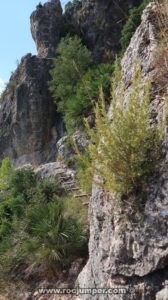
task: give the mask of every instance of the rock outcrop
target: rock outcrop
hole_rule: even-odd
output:
[[[71,141],[75,141],[80,151],[83,152],[85,151],[85,148],[89,141],[86,138],[81,131],[77,131],[71,136],[73,137],[66,136],[62,137],[56,144],[58,152],[58,158],[63,161],[67,160],[68,159],[73,159],[73,158],[76,154],[73,146],[73,142]]]
[[[128,218],[125,225],[122,213],[115,195],[110,195],[102,189],[93,185],[92,195],[89,208],[90,231],[89,252],[89,259],[87,264],[79,276],[77,285],[83,288],[115,288],[120,287],[125,289],[126,293],[115,295],[116,290],[110,294],[102,294],[93,296],[89,295],[81,295],[81,299],[96,299],[100,300],[113,299],[134,299],[138,300],[143,299],[164,299],[168,287],[162,288],[168,278],[168,158],[167,145],[168,141],[166,133],[164,145],[165,143],[166,156],[164,160],[160,165],[159,172],[151,179],[150,188],[145,208],[145,221],[142,223],[142,217],[133,210],[134,214]],[[164,96],[158,95],[157,86],[154,81],[155,73],[153,58],[157,42],[156,37],[156,26],[157,20],[155,12],[157,8],[154,3],[148,6],[145,10],[142,17],[142,22],[132,39],[130,44],[121,63],[122,67],[122,79],[126,87],[125,103],[127,103],[128,96],[130,89],[135,60],[140,60],[142,65],[142,71],[143,83],[147,77],[153,77],[153,82],[151,92],[151,107],[152,117],[156,118],[161,112]]]
[[[51,179],[56,178],[60,181],[62,188],[67,189],[65,190],[70,191],[73,189],[77,186],[76,176],[76,172],[75,171],[71,169],[66,167],[65,164],[64,164],[60,162],[54,162],[52,163],[44,164],[40,165],[36,170],[35,168],[35,172],[41,179],[47,178]]]
[[[166,281],[165,286],[161,291],[156,294],[156,300],[167,300],[168,296],[168,281],[167,283]]]
[[[137,6],[143,1],[139,0],[119,0],[112,1],[106,0],[84,0],[75,5],[70,5],[67,9],[65,13],[65,22],[67,25],[72,24],[76,30],[83,38],[89,49],[91,50],[96,61],[100,62],[103,61],[112,61],[115,57],[116,53],[120,52],[120,41],[121,31],[127,19],[128,19],[129,11],[133,6]]]
[[[55,55],[56,47],[62,35],[67,33],[72,24],[88,46],[97,61],[111,61],[114,57],[114,53],[119,50],[119,40],[122,27],[127,18],[129,9],[134,5],[138,5],[141,1],[128,0],[115,1],[107,1],[91,0],[83,1],[77,5],[73,4],[63,15],[60,0],[52,0],[43,5],[39,4],[31,16],[31,31],[37,47],[38,55],[36,56],[27,55],[23,57],[17,69],[11,77],[3,96],[3,102],[0,108],[0,161],[7,155],[16,166],[22,165],[28,163],[37,165],[51,161],[55,161],[59,144],[56,145],[59,139],[63,137],[65,129],[61,116],[57,113],[51,96],[48,90],[48,82],[50,78],[49,71],[52,67],[52,59]]]
[[[130,8],[134,5],[138,5],[141,1],[127,0],[114,1],[102,0],[84,0],[76,5],[70,5],[63,16],[59,0],[52,0],[44,5],[38,5],[36,10],[31,16],[31,31],[37,47],[38,55],[33,57],[30,53],[23,57],[17,69],[11,77],[10,81],[3,95],[3,100],[0,110],[0,161],[7,155],[12,161],[16,167],[28,163],[38,167],[36,171],[40,177],[61,177],[63,186],[67,189],[75,187],[75,172],[67,168],[60,162],[54,162],[58,153],[62,159],[72,155],[72,149],[67,149],[65,145],[67,139],[64,135],[64,126],[62,118],[57,112],[51,96],[48,90],[48,82],[50,78],[49,71],[52,67],[52,58],[55,54],[55,50],[64,29],[73,24],[75,29],[82,37],[92,52],[95,60],[99,62],[112,60],[116,52],[120,50],[119,41],[122,27],[126,20]],[[150,189],[145,207],[145,222],[143,223],[138,213],[124,223],[121,209],[118,204],[117,197],[109,194],[97,186],[93,186],[92,195],[89,207],[90,234],[89,249],[89,261],[78,277],[77,286],[84,288],[115,288],[119,287],[127,293],[118,294],[80,295],[82,300],[131,299],[141,300],[167,299],[168,261],[168,155],[167,146],[168,138],[166,134],[164,143],[166,154],[164,161],[160,165],[159,171],[151,180]],[[134,35],[122,61],[122,79],[126,87],[126,94],[125,101],[126,105],[131,86],[131,81],[135,60],[141,60],[143,83],[147,77],[152,77],[151,100],[151,111],[153,119],[157,119],[162,112],[163,94],[158,94],[157,85],[154,81],[155,71],[153,61],[153,56],[157,42],[156,35],[156,27],[157,19],[155,13],[155,5],[151,4],[144,12],[141,24]],[[77,271],[73,277],[73,285],[81,266],[81,262],[76,267]],[[82,137],[78,136],[79,145],[83,145]],[[65,286],[60,281],[58,286]],[[67,275],[72,277],[73,269],[72,273]],[[114,294],[118,290],[113,290]],[[48,282],[46,287],[50,286]],[[39,268],[35,273],[39,272]]]
[[[60,39],[60,35],[63,24],[62,8],[59,0],[50,0],[52,1],[46,3],[42,6],[41,4],[37,5],[36,9],[32,14],[30,18],[31,22],[31,32],[37,48],[38,54],[39,55],[43,57],[51,57],[55,56],[56,48],[57,45]]]
[[[50,79],[49,71],[53,66],[51,57],[55,56],[55,50],[60,38],[60,33],[63,21],[62,10],[61,5],[59,0],[53,0],[43,5],[39,4],[31,16],[31,31],[37,47],[38,54],[36,57],[29,54],[22,58],[21,62],[11,77],[3,96],[3,102],[0,109],[0,161],[7,155],[16,167],[28,163],[36,165],[50,161],[55,161],[57,150],[56,143],[63,135],[65,129],[61,115],[56,112],[56,107],[53,103],[53,99],[48,89],[48,82]]]
[[[0,111],[0,159],[7,156],[12,160],[15,165],[19,165],[27,163],[31,163],[38,164],[44,162],[55,160],[56,154],[56,141],[63,135],[63,124],[61,116],[57,112],[51,96],[48,90],[49,70],[52,65],[52,61],[38,56],[32,56],[29,54],[22,58],[21,62],[17,69],[11,77],[3,96],[4,99]]]

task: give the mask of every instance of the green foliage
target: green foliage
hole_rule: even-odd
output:
[[[75,6],[77,6],[81,5],[81,0],[72,0],[74,1],[70,1],[66,3],[65,8],[65,12]]]
[[[55,68],[51,72],[52,79],[49,84],[49,88],[54,98],[54,100],[57,105],[57,109],[63,114],[66,127],[69,134],[71,134],[76,128],[83,127],[83,122],[80,120],[92,114],[94,105],[99,99],[99,92],[101,85],[103,89],[105,100],[110,99],[109,94],[110,81],[113,71],[113,65],[107,64],[103,64],[95,66],[92,59],[91,54],[87,48],[82,43],[79,37],[75,36],[67,36],[61,40],[57,50],[58,56],[54,61]],[[121,38],[122,54],[124,53],[129,43],[131,38],[141,21],[141,15],[145,7],[152,0],[143,0],[142,4],[138,8],[136,7],[131,10],[129,19],[123,29]],[[79,4],[81,2],[79,1],[68,2],[67,9]],[[74,28],[67,29],[65,28],[63,35],[70,30],[69,34],[74,35],[75,33]]]
[[[85,73],[87,71],[88,67],[92,65],[93,61],[92,60],[91,54],[86,47],[82,45],[81,40],[77,36],[71,37],[67,36],[66,38],[61,39],[57,49],[58,57],[54,59],[54,68],[51,72],[52,79],[49,84],[49,88],[53,95],[55,101],[58,106],[58,111],[64,111],[66,104],[66,100],[74,94],[76,86],[80,79]]]
[[[150,127],[149,96],[149,82],[147,81],[145,85],[143,98],[140,94],[141,78],[141,73],[140,66],[136,67],[132,81],[132,88],[127,107],[124,106],[124,86],[121,86],[120,95],[116,95],[116,89],[121,78],[120,70],[116,62],[115,73],[112,85],[112,124],[107,115],[103,93],[101,93],[101,105],[97,104],[95,109],[96,119],[96,123],[95,128],[91,129],[86,121],[86,125],[91,142],[87,149],[89,156],[89,160],[77,150],[79,157],[82,161],[84,166],[87,171],[83,172],[84,180],[88,177],[88,186],[89,184],[89,178],[93,178],[94,172],[96,168],[96,174],[101,176],[104,182],[102,184],[106,189],[114,192],[118,192],[123,195],[127,195],[133,192],[137,193],[141,190],[146,189],[149,176],[155,172],[162,155],[162,145],[165,117],[160,128],[156,124]]]
[[[77,215],[78,217],[78,219],[81,224],[85,224],[88,225],[88,207],[83,205],[83,201],[78,200],[72,195],[67,195],[64,199],[64,216],[70,218],[68,217],[76,218]]]
[[[21,217],[24,213],[25,207],[31,200],[31,193],[33,188],[36,184],[36,178],[33,172],[29,170],[18,170],[14,171],[10,163],[8,157],[2,161],[2,165],[0,169],[0,177],[1,189],[2,191],[0,197],[0,238],[5,235],[9,233],[13,230],[13,224],[17,218]]]
[[[9,91],[10,97],[13,97],[14,95],[14,93],[18,83],[17,81],[11,81],[7,84],[7,88]]]
[[[93,103],[97,100],[100,86],[102,85],[106,93],[108,89],[110,84],[110,77],[112,73],[113,69],[111,65],[107,65],[103,64],[97,67],[90,68],[88,67],[93,64],[90,53],[81,43],[80,39],[76,37],[72,38],[68,37],[66,39],[62,40],[58,48],[60,55],[55,61],[55,68],[51,71],[52,79],[50,83],[50,89],[58,103],[58,110],[64,113],[65,117],[65,122],[68,129],[69,129],[75,126],[81,125],[81,116],[86,116],[91,110],[93,106]],[[64,52],[62,51],[64,48]]]
[[[34,251],[36,257],[42,259],[46,258],[49,260],[54,261],[64,266],[68,264],[75,258],[78,251],[81,251],[82,247],[85,245],[87,240],[85,235],[83,234],[83,230],[82,225],[78,224],[75,218],[69,217],[65,218],[63,214],[63,202],[60,198],[60,200],[56,202],[44,203],[40,203],[30,209],[28,213],[28,217],[29,221],[27,229],[30,234],[30,240],[27,240],[26,247],[30,255]]]
[[[76,94],[69,98],[66,103],[65,116],[65,121],[67,129],[69,129],[80,126],[82,125],[81,121],[81,117],[87,117],[88,115],[93,113],[94,104],[98,101],[100,88],[102,87],[105,95],[106,99],[108,99],[110,88],[111,77],[113,72],[113,65],[109,64],[101,64],[96,67],[90,68],[82,78],[80,82],[76,88]]]
[[[135,7],[130,10],[130,15],[128,19],[128,20],[123,28],[121,37],[120,42],[122,47],[121,56],[124,54],[129,44],[131,39],[137,28],[140,25],[141,21],[141,16],[143,11],[147,5],[148,4],[152,1],[150,0],[143,0],[143,1],[139,7]]]
[[[72,157],[65,158],[64,161],[65,165],[70,168],[73,168],[74,169],[76,165],[76,156],[72,156]]]
[[[93,65],[91,54],[84,45],[83,47],[81,40],[77,37],[69,37],[62,39],[58,47],[59,56],[54,61],[55,66],[51,73],[52,80],[50,81],[49,86],[51,92],[57,105],[58,111],[63,113],[66,126],[69,132],[82,125],[81,117],[86,117],[93,112],[93,106],[98,99],[101,85],[107,99],[109,95],[111,77],[113,72],[113,65],[109,64],[101,64],[97,66]]]
[[[10,186],[12,193],[13,196],[23,195],[24,198],[27,202],[29,199],[29,195],[32,188],[36,186],[37,179],[33,171],[31,170],[21,169],[17,169],[19,170],[15,170],[10,178]]]
[[[38,181],[36,185],[35,193],[33,195],[34,202],[37,203],[39,200],[40,198],[40,201],[43,200],[43,202],[47,203],[48,202],[52,202],[50,201],[55,200],[64,195],[65,191],[61,188],[60,184],[57,178],[53,179],[46,179],[42,181]]]
[[[50,179],[39,180],[33,171],[24,169],[14,170],[11,165],[7,157],[2,163],[0,170],[0,181],[2,187],[0,197],[0,250],[1,258],[0,271],[3,272],[4,265],[10,274],[11,269],[23,263],[33,263],[38,261],[45,260],[48,264],[52,263],[55,268],[65,266],[71,263],[82,251],[87,252],[87,235],[84,229],[84,223],[78,215],[77,208],[75,214],[75,206],[72,213],[67,204],[68,198],[73,199],[73,197],[68,195],[60,186],[58,179],[48,180]]]
[[[91,193],[92,188],[95,165],[94,160],[91,159],[89,152],[89,151],[86,147],[86,153],[82,154],[79,151],[76,145],[75,143],[75,145],[76,153],[78,154],[77,165],[77,176],[81,189],[88,193]]]
[[[2,191],[7,189],[8,185],[8,180],[10,173],[11,175],[12,168],[11,164],[8,158],[5,158],[2,162],[2,164],[0,170],[0,188]]]

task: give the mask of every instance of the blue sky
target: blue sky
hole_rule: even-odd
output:
[[[36,50],[34,42],[31,36],[30,27],[30,15],[40,1],[43,5],[48,0],[4,0],[6,1],[1,1],[0,6],[0,44],[1,42],[0,51],[0,93],[4,87],[4,83],[7,83],[11,74],[16,68],[16,61],[21,59],[22,56],[28,53],[36,54]],[[66,4],[67,0],[62,0],[62,5]]]

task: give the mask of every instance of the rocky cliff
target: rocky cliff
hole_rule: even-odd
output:
[[[52,65],[52,61],[41,57],[29,54],[22,58],[21,62],[17,69],[11,77],[10,81],[3,95],[3,102],[0,111],[0,124],[1,128],[0,133],[0,159],[6,156],[10,157],[14,164],[18,165],[28,163],[38,164],[45,161],[55,160],[56,154],[56,141],[63,135],[63,124],[61,116],[56,112],[56,108],[53,103],[51,96],[48,91],[49,70]]]
[[[133,6],[137,6],[143,1],[137,0],[122,0],[118,1],[104,0],[83,0],[77,5],[68,7],[65,13],[65,21],[67,25],[71,24],[75,27],[77,31],[83,38],[89,49],[91,50],[96,61],[100,62],[103,61],[109,61],[114,59],[116,54],[120,51],[120,37],[123,26],[128,18],[129,11]]]
[[[93,54],[96,61],[110,61],[114,58],[114,54],[120,50],[119,41],[122,27],[127,17],[129,8],[142,1],[125,0],[115,1],[84,0],[76,6],[70,5],[63,15],[59,0],[53,0],[43,5],[38,5],[36,11],[31,14],[31,31],[37,47],[38,55],[33,57],[30,53],[23,57],[17,69],[13,74],[3,96],[3,100],[0,110],[0,160],[7,155],[16,166],[28,163],[35,165],[55,161],[58,152],[64,158],[70,155],[63,145],[67,137],[63,137],[65,130],[62,118],[57,112],[48,89],[48,82],[50,78],[49,71],[52,67],[52,59],[55,54],[55,49],[66,28],[73,26],[83,39]],[[89,260],[79,276],[77,282],[77,287],[88,288],[115,288],[120,287],[125,289],[126,293],[118,294],[80,295],[81,300],[100,299],[135,299],[156,300],[167,299],[168,291],[166,284],[168,277],[168,234],[167,230],[168,220],[168,171],[167,134],[164,143],[166,154],[165,159],[160,166],[159,172],[152,178],[145,208],[145,222],[138,214],[134,214],[130,205],[129,210],[130,217],[124,223],[121,209],[118,205],[116,196],[108,194],[97,186],[93,186],[89,207],[90,236],[89,247]],[[137,30],[121,62],[122,70],[122,79],[126,87],[125,104],[128,97],[131,85],[134,61],[141,60],[143,83],[147,77],[152,78],[151,99],[151,108],[152,118],[156,119],[161,112],[162,104],[165,95],[158,93],[158,87],[155,81],[155,71],[153,59],[157,43],[156,30],[157,22],[155,4],[150,4],[143,14],[141,25]],[[43,176],[53,176],[63,173],[67,184],[72,183],[75,174],[58,163],[54,164],[44,164],[36,170]],[[74,272],[73,285],[82,264],[77,264],[78,266]],[[31,299],[39,299],[36,295]],[[61,281],[59,287],[64,287]]]
[[[55,54],[55,50],[60,38],[60,28],[63,22],[62,11],[60,1],[52,1],[43,5],[38,5],[35,12],[31,16],[31,31],[37,47],[38,55],[34,56],[27,54],[21,61],[16,70],[12,75],[6,89],[3,94],[3,101],[0,110],[0,122],[1,126],[0,137],[0,161],[3,157],[8,156],[12,160],[15,165],[21,165],[26,163],[30,163],[37,165],[43,162],[55,161],[57,152],[56,143],[63,135],[64,129],[62,118],[57,112],[51,96],[48,90],[48,82],[50,78],[49,71],[52,67],[52,58]]]
[[[80,299],[140,299],[168,299],[166,284],[168,277],[168,190],[168,178],[167,133],[165,139],[165,144],[166,156],[164,161],[160,166],[160,170],[151,180],[147,201],[145,207],[145,220],[143,223],[140,216],[130,205],[128,218],[125,224],[122,216],[122,212],[115,195],[108,195],[104,190],[93,185],[92,195],[89,207],[90,233],[89,250],[89,259],[87,264],[78,278],[78,286],[86,288],[115,288],[120,287],[125,288],[126,294],[95,295],[94,297],[90,295],[83,295]],[[151,93],[151,108],[152,118],[157,118],[161,111],[162,104],[164,100],[164,96],[159,95],[155,80],[154,55],[157,43],[156,32],[157,21],[155,4],[150,4],[145,10],[142,17],[142,22],[132,39],[130,44],[121,62],[122,70],[122,80],[126,86],[125,103],[127,103],[130,89],[135,60],[140,60],[142,65],[142,83],[147,78],[153,78]],[[161,291],[164,285],[165,289]]]
[[[84,40],[96,59],[100,61],[110,61],[114,58],[114,54],[120,50],[119,41],[122,27],[128,16],[128,12],[132,5],[137,4],[142,1],[135,1],[131,0],[123,1],[105,1],[92,0],[82,1],[80,5],[72,5],[63,15],[60,0],[52,0],[43,5],[39,4],[31,16],[31,32],[37,48],[38,54],[37,56],[26,55],[21,61],[17,69],[11,77],[3,96],[3,102],[0,111],[0,123],[1,127],[0,134],[0,160],[7,155],[15,165],[21,165],[27,163],[33,163],[34,165],[51,161],[55,161],[57,153],[57,142],[64,134],[65,128],[61,116],[57,113],[51,96],[48,90],[48,82],[50,78],[49,71],[52,67],[52,59],[56,54],[56,47],[62,35],[67,33],[72,24],[77,32],[81,35]]]
[[[49,2],[48,2],[43,5],[39,4],[40,5],[37,5],[36,9],[32,14],[30,18],[31,22],[31,30],[32,36],[36,44],[37,49],[39,56],[46,57],[51,57],[55,56],[56,48],[57,45],[60,39],[61,30],[63,26],[64,21],[63,20],[62,10],[61,5],[59,0],[53,0]]]

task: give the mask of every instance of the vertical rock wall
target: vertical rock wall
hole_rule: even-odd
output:
[[[147,300],[162,299],[168,298],[160,298],[160,295],[165,295],[167,288],[161,293],[160,291],[168,278],[168,154],[160,166],[159,172],[152,177],[150,184],[150,189],[145,208],[145,222],[142,221],[143,216],[133,211],[131,205],[128,210],[130,215],[125,224],[117,196],[109,195],[100,188],[93,186],[92,195],[89,208],[90,234],[89,249],[89,259],[87,264],[79,276],[77,284],[83,288],[106,288],[121,287],[126,289],[127,293],[122,295],[108,294],[104,295],[102,294],[93,296],[89,295],[81,295],[81,299],[95,299],[99,300],[114,299],[134,299],[139,300],[143,299]],[[151,112],[155,112],[155,116],[161,113],[161,107],[165,97],[157,94],[157,87],[154,82],[155,76],[155,71],[153,61],[153,57],[157,42],[156,37],[156,25],[157,21],[156,12],[157,6],[150,4],[145,10],[142,17],[142,22],[132,39],[130,44],[121,63],[122,67],[122,79],[126,87],[125,104],[127,101],[131,86],[131,80],[134,68],[134,64],[135,60],[140,60],[142,67],[142,84],[148,77],[153,79],[151,94]],[[165,141],[166,151],[168,141],[166,133]]]
[[[51,0],[43,5],[39,4],[31,16],[31,29],[32,35],[37,47],[38,55],[36,56],[27,55],[22,59],[20,64],[12,76],[3,96],[3,102],[0,111],[0,160],[7,155],[16,165],[24,163],[32,163],[37,164],[55,160],[57,151],[56,146],[56,142],[63,136],[64,126],[61,116],[56,112],[56,108],[53,104],[53,100],[48,90],[48,82],[50,78],[49,71],[52,67],[52,58],[55,56],[56,48],[62,35],[65,35],[70,29],[72,23],[76,31],[80,34],[92,52],[96,61],[110,61],[114,58],[114,54],[120,50],[119,42],[121,30],[129,14],[129,10],[134,4],[138,5],[141,1],[127,0],[102,0],[91,0],[83,1],[78,5],[73,5],[63,15],[60,0]]]
[[[3,101],[0,110],[0,160],[7,156],[12,160],[15,165],[21,165],[26,163],[39,164],[43,162],[55,161],[57,152],[56,145],[56,141],[63,136],[64,128],[62,117],[57,112],[51,95],[48,89],[48,82],[50,79],[49,70],[53,67],[52,58],[55,54],[55,50],[60,38],[60,30],[63,21],[62,10],[60,2],[53,0],[43,6],[39,4],[31,16],[31,31],[37,47],[38,54],[36,57],[29,54],[23,57],[16,70],[11,77],[3,96]]]
[[[15,165],[27,163],[27,162],[37,164],[46,161],[44,162],[55,160],[56,156],[56,141],[63,135],[63,125],[61,116],[57,112],[51,96],[48,90],[49,70],[52,65],[52,61],[47,59],[42,58],[29,54],[22,58],[21,62],[17,69],[12,76],[3,97],[5,98],[2,104],[0,112],[0,159],[8,155],[12,160]]]
[[[121,31],[129,15],[129,11],[133,6],[137,6],[143,1],[139,0],[99,0],[84,0],[78,5],[70,7],[67,10],[65,14],[65,19],[68,24],[73,24],[74,26],[82,36],[88,47],[91,50],[96,61],[100,62],[103,61],[110,61],[114,59],[116,54],[120,51],[120,41]]]
[[[35,11],[32,13],[30,18],[31,22],[31,30],[32,36],[36,44],[37,50],[39,55],[43,57],[51,57],[55,56],[56,48],[56,47],[59,42],[61,29],[63,25],[63,21],[62,8],[59,0],[53,0],[49,2],[48,2],[43,5],[38,5]]]

